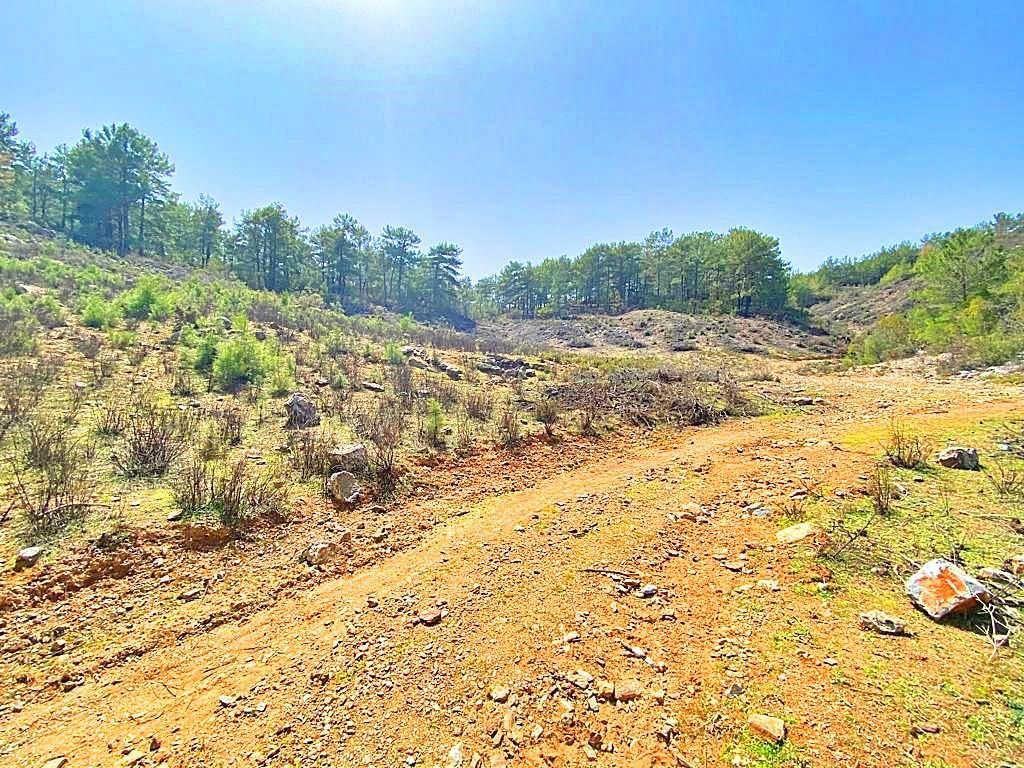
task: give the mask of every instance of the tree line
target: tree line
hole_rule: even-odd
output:
[[[204,195],[194,202],[183,201],[170,185],[175,166],[153,141],[126,123],[84,131],[77,143],[40,154],[32,143],[21,139],[11,116],[0,112],[0,217],[26,219],[87,245],[125,255],[131,252],[203,267],[221,264],[253,288],[275,291],[316,291],[346,310],[377,305],[413,313],[477,316],[498,312],[526,317],[581,312],[615,312],[638,308],[744,314],[774,314],[786,308],[790,274],[775,237],[739,227],[722,234],[701,231],[676,237],[670,230],[654,232],[641,242],[597,243],[578,256],[546,259],[536,265],[513,261],[497,275],[473,283],[462,274],[462,248],[448,241],[426,247],[412,229],[390,225],[373,235],[350,214],[339,214],[328,224],[308,230],[278,202],[242,212],[230,227],[216,201]]]
[[[701,232],[676,236],[668,229],[652,233],[644,241],[595,244],[576,258],[545,259],[536,266],[515,261],[507,265],[498,275],[480,280],[475,287],[480,305],[486,310],[497,313],[516,313],[526,317],[573,314],[579,312],[616,312],[642,308],[660,308],[680,311],[745,314],[776,314],[787,306],[789,267],[782,259],[778,239],[749,229],[735,228],[724,234]]]

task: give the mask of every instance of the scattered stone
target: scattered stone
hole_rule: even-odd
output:
[[[925,722],[916,724],[911,727],[911,735],[918,737],[928,734],[937,734],[941,732],[941,727],[935,723]]]
[[[431,607],[423,610],[418,614],[418,619],[420,623],[426,626],[434,626],[440,623],[443,617],[441,610],[435,607]]]
[[[958,446],[954,446],[941,451],[937,456],[937,462],[946,468],[968,470],[974,471],[980,469],[980,463],[978,454],[976,449],[967,447]]]
[[[463,763],[462,744],[458,741],[451,749],[449,753],[449,759],[448,764],[449,768],[460,768]]]
[[[383,393],[385,390],[384,386],[375,382],[369,381],[362,381],[362,387],[368,391],[379,393]]]
[[[364,471],[368,464],[368,455],[366,445],[359,443],[349,443],[336,446],[329,454],[330,465],[332,469],[355,473]]]
[[[220,706],[226,708],[230,708],[235,706],[237,702],[237,698],[227,695],[221,695],[219,698],[219,702]]]
[[[780,744],[786,739],[786,727],[784,722],[778,718],[762,714],[752,714],[748,720],[748,730],[754,735],[762,739],[773,743]]]
[[[745,692],[745,688],[738,682],[733,682],[724,692],[724,696],[727,698],[735,698],[741,695]]]
[[[640,590],[640,595],[644,598],[649,598],[653,597],[658,593],[658,589],[656,585],[652,584],[648,584],[643,586]]]
[[[173,511],[166,516],[166,522],[177,522],[181,520],[184,516],[184,511],[180,509]]]
[[[566,680],[579,689],[584,690],[588,688],[595,678],[585,670],[579,669],[565,675]]]
[[[641,697],[643,693],[643,689],[640,683],[635,680],[625,680],[616,683],[614,689],[614,697],[617,702],[627,702],[635,700]]]
[[[757,586],[760,588],[770,592],[778,592],[781,588],[779,582],[773,579],[766,579],[757,581]]]
[[[870,630],[884,635],[901,636],[909,636],[905,623],[902,619],[895,617],[881,611],[874,610],[860,614],[861,626],[865,629]]]
[[[331,496],[335,501],[346,504],[354,504],[358,499],[361,488],[355,475],[348,471],[343,470],[331,474],[328,481],[328,489]]]
[[[495,685],[490,692],[490,697],[494,702],[501,703],[506,702],[511,694],[511,690],[507,686]]]
[[[63,768],[68,764],[68,759],[63,756],[59,756],[49,760],[44,764],[43,764],[42,768]]]
[[[966,612],[974,609],[981,603],[989,599],[989,593],[983,584],[972,577],[961,568],[950,561],[939,558],[927,562],[906,581],[906,592],[916,605],[932,618],[938,620],[950,615]]]
[[[324,564],[335,558],[339,553],[338,547],[334,544],[330,542],[314,542],[307,548],[303,554],[303,560],[310,565],[315,566]]]
[[[313,401],[305,394],[301,392],[293,392],[283,404],[287,414],[286,428],[302,429],[319,425],[320,419]]]
[[[14,568],[16,572],[34,566],[43,554],[44,550],[42,546],[31,546],[22,549],[16,553]]]
[[[370,608],[375,608],[379,606],[379,601],[377,597],[373,595],[367,596],[367,606]]]
[[[203,596],[204,590],[199,587],[184,591],[178,595],[178,599],[186,602],[198,599]]]
[[[779,531],[775,535],[776,541],[781,544],[793,544],[817,533],[818,529],[816,525],[810,522],[804,522],[790,526]]]
[[[133,766],[140,762],[146,756],[143,752],[133,749],[122,758],[121,765],[128,766]]]
[[[1015,576],[1020,576],[1024,575],[1024,554],[1019,554],[1008,559],[1004,564],[1004,569]]]

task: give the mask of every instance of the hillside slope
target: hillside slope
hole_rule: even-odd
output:
[[[878,284],[858,286],[837,286],[832,289],[832,296],[827,300],[811,305],[807,310],[817,322],[841,334],[855,334],[868,329],[883,316],[904,313],[913,307],[913,293],[921,288],[920,280],[906,279],[886,285]]]
[[[619,315],[590,315],[567,319],[503,319],[479,323],[477,334],[485,339],[505,339],[526,347],[548,347],[565,350],[588,350],[607,353],[646,352],[684,352],[696,350],[720,350],[797,358],[835,355],[840,350],[836,340],[823,333],[813,333],[796,325],[767,318],[685,314],[662,310],[635,310]]]

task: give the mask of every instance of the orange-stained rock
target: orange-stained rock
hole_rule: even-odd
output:
[[[970,611],[989,598],[987,590],[983,584],[972,577],[956,564],[943,559],[934,559],[924,564],[906,583],[906,591],[913,601],[932,618],[941,619],[947,616]]]

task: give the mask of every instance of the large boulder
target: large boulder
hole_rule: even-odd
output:
[[[366,445],[359,443],[350,443],[336,446],[329,454],[329,459],[332,470],[341,470],[353,473],[363,472],[368,466],[368,455]]]
[[[332,499],[339,503],[348,504],[353,504],[357,501],[361,489],[356,477],[351,472],[345,471],[339,471],[331,474],[328,480],[328,491]]]
[[[938,463],[945,467],[955,469],[969,470],[973,471],[980,469],[980,463],[978,454],[976,449],[968,447],[954,446],[941,451],[937,456]]]
[[[927,562],[906,581],[906,591],[915,604],[933,619],[941,619],[951,615],[968,612],[989,599],[989,593],[984,585],[955,564],[947,560],[939,558]]]
[[[293,392],[283,405],[288,415],[285,428],[306,428],[316,426],[320,423],[320,418],[314,403],[307,395],[301,392]]]

